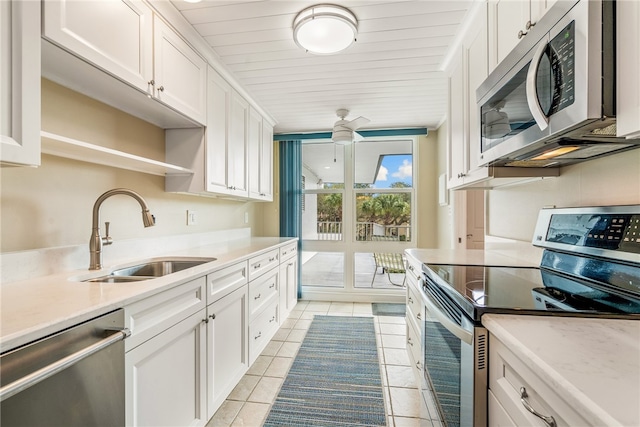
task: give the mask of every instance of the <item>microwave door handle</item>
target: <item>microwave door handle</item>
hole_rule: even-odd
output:
[[[541,130],[545,130],[548,126],[549,119],[544,113],[540,106],[538,100],[536,84],[536,79],[539,67],[540,61],[545,51],[547,45],[547,41],[542,41],[539,45],[532,59],[527,73],[526,86],[526,95],[529,108],[538,126]]]
[[[443,326],[450,332],[460,339],[466,343],[471,345],[473,342],[473,334],[469,332],[449,319],[449,317],[445,314],[427,297],[424,301],[426,310],[430,316],[434,318]]]

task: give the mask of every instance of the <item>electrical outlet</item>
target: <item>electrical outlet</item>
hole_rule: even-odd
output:
[[[195,225],[197,222],[196,212],[192,210],[187,210],[187,224],[188,226],[193,225]]]

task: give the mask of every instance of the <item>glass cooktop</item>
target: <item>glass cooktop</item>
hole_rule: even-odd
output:
[[[486,312],[512,312],[516,311],[539,312],[573,312],[582,314],[617,315],[640,314],[640,298],[635,297],[597,285],[567,277],[544,269],[534,268],[427,264],[425,269],[426,279],[425,290],[436,296],[445,294],[467,313],[470,318],[479,321],[482,314]],[[437,298],[441,304],[446,304],[448,299]]]

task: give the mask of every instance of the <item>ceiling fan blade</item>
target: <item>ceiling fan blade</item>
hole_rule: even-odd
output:
[[[343,125],[353,130],[355,130],[369,123],[370,121],[369,119],[361,116]]]
[[[364,140],[364,137],[358,133],[354,131],[353,134],[353,138],[354,142],[359,142]]]

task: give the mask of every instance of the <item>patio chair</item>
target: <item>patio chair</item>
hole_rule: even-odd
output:
[[[386,272],[390,283],[395,286],[404,287],[406,281],[405,266],[403,257],[401,253],[373,253],[376,267],[375,268],[371,284],[372,287],[379,268],[382,268],[382,275]],[[387,236],[371,235],[371,241],[397,241],[399,238],[392,236]],[[390,275],[393,273],[400,273],[405,274],[402,284],[398,284],[393,282]]]

